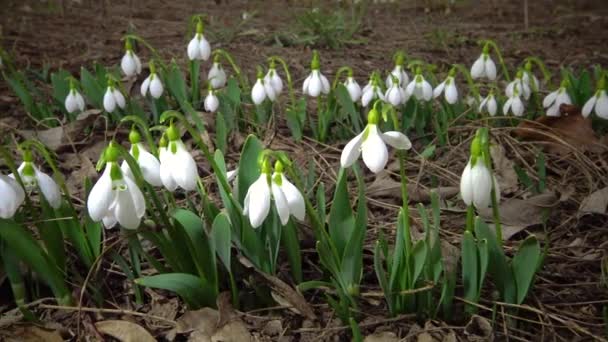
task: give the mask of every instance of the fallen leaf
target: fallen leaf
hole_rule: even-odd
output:
[[[401,183],[391,178],[390,174],[383,172],[376,176],[376,177],[372,183],[366,188],[366,194],[371,197],[391,197],[401,199]],[[438,191],[439,197],[442,198],[449,198],[455,196],[459,191],[459,187],[441,187],[433,189],[428,189],[412,184],[408,184],[408,193],[410,201],[415,202],[428,203],[430,200],[431,191]]]
[[[39,141],[43,144],[49,149],[54,151],[58,149],[62,145],[62,141],[64,136],[64,131],[63,127],[60,126],[38,131],[30,130],[20,130],[19,132],[24,138],[29,139],[34,139]]]
[[[507,158],[504,146],[500,144],[493,144],[490,148],[490,153],[494,166],[494,170],[499,186],[501,193],[508,194],[512,193],[518,190],[518,177],[514,167],[514,162]]]
[[[468,341],[473,341],[478,342],[485,341],[490,341],[490,342],[494,340],[494,336],[490,322],[485,318],[481,316],[477,315],[473,315],[468,323],[465,327],[465,334],[467,337]]]
[[[95,323],[95,327],[100,333],[112,336],[113,337],[122,342],[155,342],[156,340],[149,332],[139,325],[128,321],[116,320],[108,320]]]
[[[503,232],[503,240],[507,240],[524,229],[533,225],[542,224],[546,214],[546,210],[551,209],[559,203],[559,199],[555,193],[551,192],[536,195],[524,200],[515,198],[507,200],[499,204],[500,220]],[[478,209],[480,216],[489,222],[493,222],[492,208]]]
[[[219,317],[218,311],[210,308],[203,308],[203,309],[192,311],[188,311],[178,318],[176,326],[176,332],[180,334],[188,333],[194,331],[200,331],[210,335],[215,331]]]
[[[222,326],[218,328],[218,322],[221,314],[216,310],[209,308],[202,308],[204,309],[193,311],[188,311],[177,320],[176,333],[183,334],[189,333],[188,341],[193,342],[232,342],[246,342],[252,340],[251,336],[247,327],[240,319],[233,319]]]
[[[376,333],[367,336],[364,338],[364,342],[397,342],[400,340],[395,333],[391,332],[385,332],[387,331],[383,332]]]
[[[583,200],[580,206],[579,212],[583,214],[593,213],[598,214],[606,214],[608,205],[608,187],[595,191],[584,199]]]
[[[32,325],[25,326],[20,326],[16,327],[14,331],[10,331],[10,334],[5,335],[3,341],[10,342],[63,342],[64,340],[58,332],[54,330],[49,330],[45,329]]]
[[[577,150],[583,152],[587,151],[594,152],[606,151],[607,147],[601,144],[592,127],[591,121],[582,116],[579,108],[571,105],[560,105],[560,111],[561,115],[558,117],[542,116],[534,121],[524,121],[520,123],[515,131],[515,135],[520,137],[522,140],[542,142],[546,152],[564,155],[573,152]]]
[[[75,164],[74,167],[69,167],[66,169],[75,169],[71,173],[67,178],[66,183],[69,192],[73,195],[77,194],[81,190],[84,183],[84,178],[94,178],[97,174],[95,167],[89,158],[82,154],[78,154],[77,157],[80,162],[77,167]]]
[[[233,320],[218,330],[211,338],[211,342],[247,342],[252,341],[252,337],[246,325],[242,321],[238,320]]]

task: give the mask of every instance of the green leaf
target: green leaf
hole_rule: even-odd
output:
[[[317,289],[325,287],[326,288],[335,288],[334,284],[324,281],[307,281],[299,284],[297,286],[298,291],[303,292],[313,289]]]
[[[80,82],[84,96],[88,99],[95,108],[103,108],[103,98],[105,91],[105,85],[98,82],[97,78],[90,73],[87,69],[83,68],[81,70],[81,78]]]
[[[357,216],[355,221],[354,228],[346,245],[342,259],[342,275],[346,283],[352,285],[359,285],[362,273],[362,261],[363,247],[367,225],[367,209],[364,185],[363,180],[358,169],[355,168],[358,182],[358,193]]]
[[[316,196],[317,202],[317,208],[316,208],[318,213],[319,219],[322,225],[325,226],[326,220],[326,200],[324,183],[320,182],[318,187],[317,190]]]
[[[226,151],[226,145],[227,141],[228,129],[224,120],[224,115],[220,112],[218,112],[216,116],[216,144],[217,148],[223,152],[224,154]]]
[[[300,99],[292,106],[288,107],[285,113],[286,115],[286,121],[291,133],[294,140],[299,141],[302,139],[303,132],[306,115],[306,99]]]
[[[260,167],[258,164],[258,158],[263,148],[263,146],[259,139],[253,135],[249,135],[244,143],[239,163],[238,174],[238,179],[237,179],[239,191],[239,203],[243,204],[246,193],[250,186],[254,182],[260,177]]]
[[[436,145],[432,144],[430,144],[421,152],[420,156],[423,158],[428,160],[432,158],[434,154],[436,149]]]
[[[385,297],[391,314],[394,314],[393,309],[394,304],[393,301],[393,295],[388,287],[388,280],[384,265],[383,266],[383,261],[384,257],[380,241],[377,241],[374,248],[374,268],[379,285],[383,292]]]
[[[10,77],[5,74],[4,73],[5,79],[12,89],[14,93],[18,96],[22,103],[26,111],[38,119],[42,119],[38,114],[34,101],[34,99],[31,93],[25,84],[25,76],[20,72],[13,72]]]
[[[470,231],[465,231],[463,235],[461,247],[462,263],[462,275],[464,290],[464,298],[472,302],[476,302],[479,294],[479,263],[477,245],[473,236]],[[467,306],[467,311],[474,312],[475,308],[471,306]]]
[[[205,288],[209,288],[209,285],[202,282],[200,278],[190,274],[176,273],[168,273],[140,278],[135,280],[135,283],[143,286],[171,291],[177,294],[186,302],[190,309],[197,309],[206,306],[215,307],[215,296],[209,296],[208,292]]]
[[[539,266],[539,261],[541,257],[541,250],[540,245],[535,236],[530,236],[520,245],[517,253],[514,257],[512,263],[513,272],[517,286],[517,304],[523,303],[532,284],[534,277]]]
[[[225,213],[221,213],[216,216],[213,222],[211,233],[212,240],[217,254],[224,265],[229,272],[231,272],[231,227],[229,219]]]
[[[417,281],[423,270],[426,263],[428,252],[428,248],[425,240],[419,240],[414,246],[412,251],[413,271],[411,279],[411,284],[415,286]]]
[[[170,93],[177,101],[181,105],[188,102],[188,96],[185,78],[181,70],[174,60],[170,65],[167,70],[165,79],[167,87]]]
[[[38,230],[40,234],[40,238],[44,241],[44,245],[49,256],[58,269],[65,270],[66,262],[64,239],[61,229],[59,228],[58,221],[54,220],[56,217],[54,210],[50,206],[48,202],[41,196],[40,204],[42,209],[42,218],[37,224]]]
[[[339,104],[341,109],[345,114],[349,116],[351,124],[354,126],[354,131],[359,132],[362,130],[361,125],[361,117],[359,112],[356,108],[346,88],[343,84],[338,84],[335,90],[336,99]]]
[[[70,82],[68,79],[71,75],[69,72],[63,69],[61,69],[51,74],[51,82],[53,89],[52,95],[61,108],[65,111],[64,103],[66,98],[70,91]]]
[[[513,167],[517,175],[519,182],[521,182],[524,186],[526,190],[533,189],[534,186],[532,181],[525,170],[518,165],[514,165]]]
[[[302,259],[298,235],[297,232],[297,228],[292,219],[283,227],[282,236],[282,241],[284,249],[288,259],[292,275],[296,283],[300,283],[303,281],[302,268]]]
[[[337,251],[340,256],[344,255],[344,249],[355,228],[355,220],[353,215],[346,182],[347,178],[346,171],[341,167],[337,178],[337,182],[329,217],[329,233],[333,243]]]

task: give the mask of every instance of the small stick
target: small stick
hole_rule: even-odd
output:
[[[62,310],[71,311],[79,311],[99,313],[103,313],[122,314],[141,317],[162,321],[170,324],[173,326],[177,325],[176,321],[161,317],[147,314],[130,310],[118,309],[95,308],[83,307],[78,307],[66,306],[54,305],[42,304],[38,307],[48,309]]]

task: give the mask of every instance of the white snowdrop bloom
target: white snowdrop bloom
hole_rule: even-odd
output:
[[[109,85],[104,95],[103,102],[104,110],[109,113],[113,112],[117,108],[124,109],[126,105],[126,101],[122,93],[112,85]]]
[[[141,171],[143,177],[145,181],[154,186],[162,186],[162,182],[160,176],[160,162],[154,155],[150,153],[140,141],[140,137],[138,132],[132,130],[129,135],[129,139],[131,143],[131,147],[129,151],[130,154],[137,163]],[[124,175],[125,175],[133,180],[135,179],[131,170],[127,162],[123,161],[121,165],[121,169]]]
[[[393,77],[397,79],[398,86],[403,87],[405,87],[409,82],[409,77],[402,65],[397,64],[387,77],[385,83],[387,88],[389,88],[394,84],[394,80]]]
[[[491,193],[492,189],[492,185],[494,185],[496,201],[499,201],[500,197],[500,191],[497,180],[479,157],[474,166],[471,165],[471,159],[467,164],[461,176],[460,189],[461,196],[466,205],[473,205],[479,209],[484,209],[490,206],[492,201]]]
[[[347,90],[352,101],[354,102],[358,101],[361,97],[362,93],[362,90],[360,86],[353,76],[348,76],[344,83],[343,84]]]
[[[281,78],[278,74],[272,62],[271,65],[268,71],[264,77],[264,84],[269,84],[273,88],[276,95],[276,96],[280,95],[283,89],[283,82]]]
[[[67,112],[69,113],[73,113],[77,111],[82,112],[85,108],[85,104],[84,99],[80,93],[74,88],[71,88],[65,100],[65,107]]]
[[[516,79],[510,82],[505,89],[505,93],[507,97],[512,97],[514,92],[514,89],[517,88],[521,96],[522,95],[526,101],[529,99],[531,95],[531,90],[529,86],[526,82],[523,81],[523,75],[522,77],[521,74],[516,77]]]
[[[187,49],[187,53],[190,60],[208,60],[211,54],[211,48],[209,43],[206,39],[203,34],[203,26],[202,21],[199,20],[197,23],[196,32],[195,36],[193,38],[189,43]]]
[[[519,95],[519,92],[517,88],[515,88],[512,94],[504,104],[503,107],[503,114],[507,116],[510,111],[514,115],[519,117],[523,115],[524,111],[524,105]]]
[[[405,91],[402,87],[399,86],[398,82],[393,82],[393,83],[387,90],[384,97],[387,102],[394,106],[397,106],[406,102],[407,102],[408,98]]]
[[[146,97],[149,93],[153,98],[157,99],[161,97],[163,93],[164,89],[161,81],[157,74],[153,72],[145,79],[141,86],[140,92],[143,97]]]
[[[248,217],[251,225],[254,229],[260,227],[270,212],[271,200],[272,193],[270,183],[270,167],[263,166],[261,173],[258,179],[250,185],[245,197],[244,202],[243,214]],[[281,203],[285,203],[287,199],[281,198]]]
[[[478,58],[473,64],[470,72],[473,79],[483,78],[485,77],[492,81],[496,79],[497,73],[496,66],[489,54],[489,47],[486,45],[483,50],[481,55]]]
[[[219,106],[219,100],[215,94],[214,90],[210,89],[204,101],[204,109],[208,112],[214,113],[218,108]]]
[[[543,103],[543,107],[547,109],[546,114],[548,116],[554,116],[552,117],[560,116],[560,112],[559,109],[562,104],[566,104],[570,105],[572,102],[567,90],[565,82],[563,82],[559,89],[550,93],[544,98]]]
[[[341,167],[346,168],[354,164],[361,154],[364,163],[372,172],[377,173],[384,169],[388,160],[388,151],[386,145],[387,143],[397,149],[406,150],[411,148],[411,143],[405,134],[397,131],[392,131],[383,133],[379,130],[378,125],[380,119],[380,115],[375,108],[372,108],[368,115],[368,124],[362,132],[347,143],[342,152],[341,157]]]
[[[127,229],[137,229],[145,212],[145,200],[141,191],[131,178],[123,176],[122,172],[116,161],[118,151],[110,151],[117,149],[110,145],[106,151],[106,162],[105,170],[91,190],[88,197],[87,202],[88,214],[94,222],[103,221],[105,228],[112,228],[118,223],[123,227]]]
[[[433,89],[429,82],[426,81],[422,74],[418,73],[414,78],[407,86],[405,90],[406,95],[409,99],[413,94],[417,100],[421,100],[428,101],[432,99],[433,93]]]
[[[31,161],[31,156],[30,152],[26,152],[24,156],[25,161],[19,166],[17,170],[24,185],[26,190],[32,191],[38,188],[51,207],[57,209],[61,206],[62,200],[60,189],[54,179],[47,174],[40,171]],[[10,174],[9,177],[14,178],[14,175]]]
[[[9,219],[13,217],[17,210],[23,202],[25,198],[25,193],[23,189],[15,179],[5,175],[0,175],[0,218]]]
[[[383,101],[387,101],[381,89],[378,85],[376,80],[371,79],[368,84],[364,87],[362,91],[361,102],[363,107],[369,106],[367,105],[374,100],[379,99]]]
[[[484,98],[481,102],[479,106],[478,111],[481,113],[486,112],[492,116],[495,116],[497,112],[497,102],[493,93],[491,92],[490,92],[487,97]]]
[[[212,66],[208,73],[207,78],[210,84],[213,89],[218,89],[224,87],[227,81],[227,77],[225,72],[222,66],[218,61],[214,61]]]
[[[454,76],[448,76],[445,80],[436,87],[433,92],[433,97],[436,98],[440,96],[443,92],[446,102],[450,104],[455,104],[458,99],[458,91],[456,86]]]
[[[273,102],[276,100],[276,93],[274,88],[269,82],[265,82],[262,76],[258,74],[258,79],[252,88],[251,95],[252,100],[254,104],[259,105],[267,98]]]
[[[540,83],[536,76],[534,75],[529,71],[524,71],[522,78],[523,83],[527,85],[532,91],[536,91],[540,90]]]
[[[187,150],[184,144],[180,139],[178,129],[171,125],[166,132],[168,140],[168,145],[159,152],[160,166],[160,177],[163,185],[170,191],[174,191],[178,186],[187,191],[192,191],[196,189],[198,180],[198,169],[193,157]]]
[[[593,110],[595,113],[600,118],[608,120],[608,96],[605,89],[600,88],[585,104],[582,110],[582,115],[587,118]]]
[[[313,69],[308,77],[304,81],[302,90],[304,94],[313,97],[318,97],[322,93],[327,95],[330,91],[330,85],[328,79],[317,69]]]
[[[282,224],[286,226],[290,215],[301,221],[305,220],[305,204],[303,196],[296,186],[289,181],[285,176],[283,172],[283,164],[278,160],[275,165],[275,171],[272,176],[272,191],[274,200]]]
[[[140,73],[141,73],[142,69],[142,65],[140,59],[131,49],[127,49],[127,50],[121,61],[121,67],[122,71],[127,77],[131,77],[135,76]]]

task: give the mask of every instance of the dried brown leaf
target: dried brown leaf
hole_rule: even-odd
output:
[[[399,341],[399,339],[395,333],[386,331],[384,332],[375,333],[367,336],[364,338],[364,342],[395,342]]]
[[[389,173],[383,172],[378,174],[372,183],[367,188],[366,193],[371,197],[389,197],[401,199],[401,183],[391,178]],[[426,189],[413,184],[408,184],[408,194],[411,201],[416,202],[426,203],[430,201],[431,191],[438,191],[439,197],[442,198],[449,198],[455,196],[459,191],[459,187],[441,187],[434,189]]]
[[[8,334],[4,336],[4,341],[9,342],[61,342],[65,340],[62,337],[57,331],[53,330],[44,329],[37,326],[31,325],[21,326],[15,327],[15,329]]]
[[[467,337],[468,341],[473,341],[477,342],[486,341],[494,341],[494,336],[490,322],[485,318],[481,316],[477,315],[473,315],[468,323],[465,327],[465,334]]]
[[[176,332],[180,334],[188,333],[193,331],[197,331],[205,333],[209,336],[215,332],[219,316],[218,311],[210,308],[203,308],[203,309],[192,311],[188,311],[177,320]]]
[[[518,177],[514,167],[514,162],[508,158],[507,158],[504,146],[500,144],[493,144],[490,149],[490,153],[494,166],[495,175],[499,184],[499,187],[502,193],[507,194],[512,193],[518,190]]]
[[[155,342],[156,340],[149,332],[139,325],[132,322],[120,320],[108,320],[95,323],[96,329],[103,334],[109,335],[122,342]]]
[[[608,187],[604,188],[596,191],[591,194],[585,198],[582,202],[580,206],[579,212],[583,214],[591,213],[600,214],[606,214],[608,207]]]

